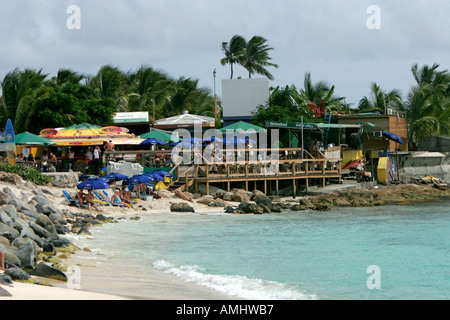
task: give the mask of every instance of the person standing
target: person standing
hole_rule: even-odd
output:
[[[94,147],[93,155],[94,173],[96,175],[100,174],[99,173],[100,161],[101,151],[99,146],[98,145]]]
[[[69,161],[69,170],[73,170],[74,165],[75,161],[75,154],[74,150],[69,147],[69,157],[68,155]]]

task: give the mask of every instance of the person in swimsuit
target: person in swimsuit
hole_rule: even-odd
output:
[[[88,206],[88,210],[91,210],[91,205],[96,211],[100,211],[97,206],[95,205],[94,200],[94,196],[91,189],[90,189],[86,195],[84,197]]]

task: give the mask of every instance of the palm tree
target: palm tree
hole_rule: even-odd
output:
[[[225,57],[220,60],[220,62],[224,67],[226,64],[230,64],[231,70],[231,74],[230,79],[233,79],[233,65],[239,63],[238,59],[242,51],[246,45],[246,41],[243,37],[239,35],[235,35],[229,42],[223,42],[221,47]]]
[[[114,102],[117,106],[118,111],[126,108],[127,101],[127,97],[125,95],[126,88],[128,84],[127,81],[128,80],[124,73],[121,72],[117,67],[113,67],[109,65],[106,65],[101,67],[97,74],[93,77],[87,78],[87,82],[89,86],[93,89],[93,96],[103,100],[110,100]]]
[[[160,115],[160,110],[163,106],[166,100],[174,91],[173,81],[161,71],[157,71],[149,67],[141,66],[136,73],[130,75],[130,83],[128,95],[127,110],[130,111],[147,111],[151,112],[153,120],[156,120],[157,109]]]
[[[429,136],[436,134],[448,135],[450,132],[450,100],[449,96],[450,90],[450,75],[447,70],[437,71],[439,64],[433,64],[432,68],[426,65],[420,68],[415,63],[411,69],[418,86],[413,87],[409,93],[406,101],[404,107],[408,121],[408,132],[410,141],[416,143],[420,137]]]
[[[399,90],[395,89],[388,92],[382,90],[380,86],[374,82],[371,84],[370,97],[365,96],[361,99],[358,105],[358,112],[381,111],[385,111],[388,107],[396,110],[402,110],[402,99]]]
[[[274,49],[266,44],[267,41],[268,40],[260,36],[253,36],[248,42],[239,55],[238,61],[249,73],[249,78],[251,78],[252,74],[258,74],[263,75],[272,80],[274,79],[273,75],[264,67],[270,66],[278,68],[278,65],[270,62],[271,58],[268,53],[269,51]]]
[[[43,93],[41,89],[44,85],[44,80],[47,76],[46,74],[42,74],[42,70],[37,71],[29,69],[22,71],[16,69],[13,71],[8,73],[3,80],[1,85],[2,89],[2,99],[1,112],[2,124],[6,123],[7,119],[11,119],[16,132],[22,132],[28,129],[25,123],[30,123],[29,119],[33,114],[33,106],[39,98],[39,95]]]
[[[335,87],[333,84],[331,87],[324,81],[320,81],[313,83],[311,78],[311,74],[309,72],[304,75],[304,88],[301,92],[305,105],[309,104],[313,104],[319,106],[325,103],[326,111],[330,112],[334,111],[345,112],[350,112],[350,105],[344,102],[345,97],[338,97],[334,95]]]

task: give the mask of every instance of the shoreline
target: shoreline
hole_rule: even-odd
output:
[[[81,271],[81,290],[66,289],[66,283],[59,281],[53,281],[54,287],[46,287],[33,284],[14,282],[14,288],[1,286],[14,297],[0,297],[0,300],[32,299],[43,300],[106,300],[129,299],[164,300],[235,300],[240,298],[223,294],[212,289],[188,282],[150,266],[144,270],[137,270],[133,273],[124,275],[127,266],[113,259],[106,261],[99,261],[93,252],[94,248],[83,251],[84,247],[69,256],[64,262],[69,265],[74,265],[79,267]],[[319,204],[326,206],[325,210],[339,206],[375,206],[380,205],[412,203],[416,202],[446,200],[450,199],[450,190],[440,190],[425,186],[407,184],[406,185],[381,186],[368,190],[359,188],[355,186],[343,186],[339,188],[332,186],[318,189],[321,194],[300,196],[296,199],[289,197],[281,197],[278,202],[273,203],[296,204],[300,215],[302,210],[308,210]],[[103,212],[90,211],[71,207],[64,203],[63,189],[51,186],[42,186],[37,187],[27,182],[8,183],[1,180],[0,185],[1,190],[8,186],[17,196],[38,189],[47,191],[45,194],[53,204],[57,208],[63,212],[79,213],[96,215],[101,214],[116,221],[122,219],[138,219],[154,215],[161,216],[178,213],[174,212],[168,213],[170,205],[174,203],[187,203],[195,209],[195,214],[218,214],[225,207],[210,207],[193,199],[191,203],[171,194],[166,194],[160,199],[152,201],[140,201],[134,205],[135,209],[98,206]],[[137,291],[132,295],[126,290],[131,284],[143,286],[141,291]],[[226,205],[238,206],[240,202],[232,201],[224,201]],[[100,225],[92,228],[101,228]]]

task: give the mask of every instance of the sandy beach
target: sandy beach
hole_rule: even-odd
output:
[[[174,300],[205,300],[210,299],[223,300],[236,298],[206,288],[183,281],[156,269],[150,268],[141,273],[137,271],[135,277],[124,279],[121,273],[127,267],[116,263],[111,263],[99,265],[93,258],[92,253],[81,250],[69,257],[65,264],[72,266],[78,266],[82,275],[81,280],[81,290],[67,288],[67,283],[46,279],[42,280],[47,283],[51,283],[52,287],[33,284],[22,283],[15,281],[12,287],[2,285],[13,297],[4,297],[0,296],[0,300],[106,300],[129,299]],[[171,204],[185,201],[167,192],[162,192],[163,197],[157,200],[147,201],[142,200],[135,203],[133,208],[124,208],[107,206],[97,203],[100,212],[93,210],[81,209],[68,205],[62,192],[63,189],[51,186],[36,186],[28,182],[23,181],[15,184],[7,183],[0,181],[0,190],[8,186],[18,197],[26,195],[33,196],[33,191],[37,188],[44,190],[47,198],[53,205],[64,212],[68,211],[74,214],[82,212],[94,215],[101,214],[109,218],[118,219],[128,219],[148,215],[163,215],[170,214],[169,209]],[[212,208],[194,201],[189,203],[195,210],[197,214],[216,213],[224,208]],[[143,289],[139,293],[129,297],[127,288],[138,285]],[[66,189],[74,196],[76,190]],[[110,195],[112,190],[107,190]]]

